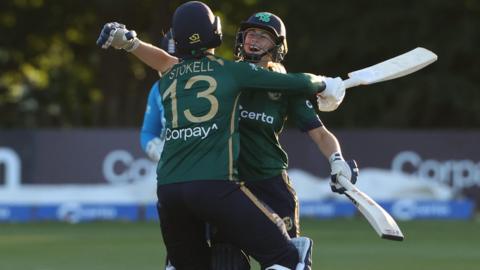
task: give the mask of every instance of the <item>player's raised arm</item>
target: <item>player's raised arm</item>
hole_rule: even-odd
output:
[[[128,30],[125,25],[115,22],[111,22],[105,24],[97,40],[96,44],[104,49],[111,47],[118,49],[123,49],[130,52],[150,67],[162,73],[169,69],[174,65],[178,63],[178,58],[169,54],[163,50],[148,43],[146,43],[137,38],[136,32],[132,30]]]
[[[288,73],[284,74],[276,72],[269,71],[251,63],[234,63],[230,62],[231,68],[231,73],[238,85],[243,89],[261,89],[269,91],[273,89],[288,92],[296,92],[311,96],[323,91],[325,88],[325,84],[322,77],[306,73]]]
[[[332,78],[314,75],[309,73],[288,73],[284,74],[276,72],[272,72],[252,64],[246,63],[230,63],[232,66],[232,72],[233,76],[242,89],[261,89],[269,91],[273,89],[294,93],[294,92],[301,93],[309,97],[316,96],[318,101],[320,98],[327,99],[333,102],[340,104],[345,95],[345,87],[342,80],[339,78]],[[319,100],[317,105],[321,105]]]
[[[168,70],[174,65],[178,63],[179,61],[177,57],[172,56],[163,50],[148,43],[139,40],[140,44],[136,50],[132,51],[132,55],[133,54],[143,62],[154,69],[162,73]]]

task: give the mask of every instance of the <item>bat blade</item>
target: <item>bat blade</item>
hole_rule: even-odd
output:
[[[349,79],[344,81],[347,88],[362,85],[366,85],[393,79],[408,75],[421,69],[436,61],[438,58],[436,54],[424,48],[418,47],[408,52],[369,67],[348,73]]]
[[[381,238],[390,240],[401,241],[405,238],[399,227],[395,221],[385,210],[366,194],[361,191],[352,184],[345,178],[340,176],[338,179],[339,183],[346,189],[345,194],[354,204],[357,208],[367,220],[376,232]]]

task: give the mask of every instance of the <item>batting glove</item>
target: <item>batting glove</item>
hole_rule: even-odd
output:
[[[359,171],[357,164],[354,160],[345,161],[340,153],[336,152],[337,153],[333,153],[329,159],[331,167],[331,176],[330,185],[332,192],[343,194],[346,190],[337,180],[340,175],[348,179],[352,184],[356,183]]]
[[[165,141],[157,137],[155,137],[147,143],[146,148],[146,152],[149,158],[153,161],[157,162],[159,161],[164,147]]]
[[[339,106],[341,102],[340,100],[340,102],[333,98],[332,97],[328,98],[324,98],[323,96],[319,95],[317,97],[317,101],[318,109],[323,112],[330,112],[336,110]]]
[[[111,22],[106,24],[105,24],[96,42],[99,47],[100,45],[103,49],[107,49],[111,46],[117,49],[123,49],[129,52],[134,51],[139,46],[140,42],[136,36],[136,32],[128,30],[125,25],[115,22]]]
[[[345,89],[346,91],[345,85],[343,81],[340,77],[332,78],[328,77],[324,77],[323,79],[326,85],[325,91],[320,92],[317,96],[317,100],[318,106],[321,111],[332,111],[336,109],[340,105],[343,100],[345,96]]]

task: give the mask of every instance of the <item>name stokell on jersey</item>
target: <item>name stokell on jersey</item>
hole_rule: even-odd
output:
[[[188,59],[176,65],[161,79],[159,88],[165,110],[166,126],[166,141],[163,153],[157,169],[157,179],[159,184],[163,184],[201,180],[237,180],[237,162],[239,150],[238,117],[238,105],[241,88],[250,91],[264,91],[276,89],[288,94],[302,94],[306,96],[311,96],[319,91],[323,85],[317,76],[305,73],[289,74],[282,74],[268,71],[251,64],[233,62],[209,55],[200,59]]]

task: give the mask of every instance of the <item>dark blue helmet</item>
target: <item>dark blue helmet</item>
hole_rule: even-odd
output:
[[[286,29],[282,20],[277,16],[269,12],[259,12],[249,17],[247,21],[242,22],[236,36],[236,41],[234,54],[237,58],[244,59],[251,62],[257,62],[267,53],[271,53],[274,62],[281,62],[284,58],[288,50],[286,35]],[[244,50],[244,34],[245,30],[251,28],[259,28],[268,31],[275,39],[275,46],[267,52],[261,55],[249,55]]]
[[[173,39],[172,29],[169,29],[169,31],[167,33],[163,34],[161,39],[160,42],[160,48],[164,50],[171,55],[176,55],[175,41]]]
[[[220,18],[214,15],[208,6],[201,2],[195,1],[190,1],[179,6],[174,13],[172,21],[172,30],[176,48],[180,54],[189,55],[197,55],[207,49],[215,48],[221,45],[222,39],[221,25]]]

